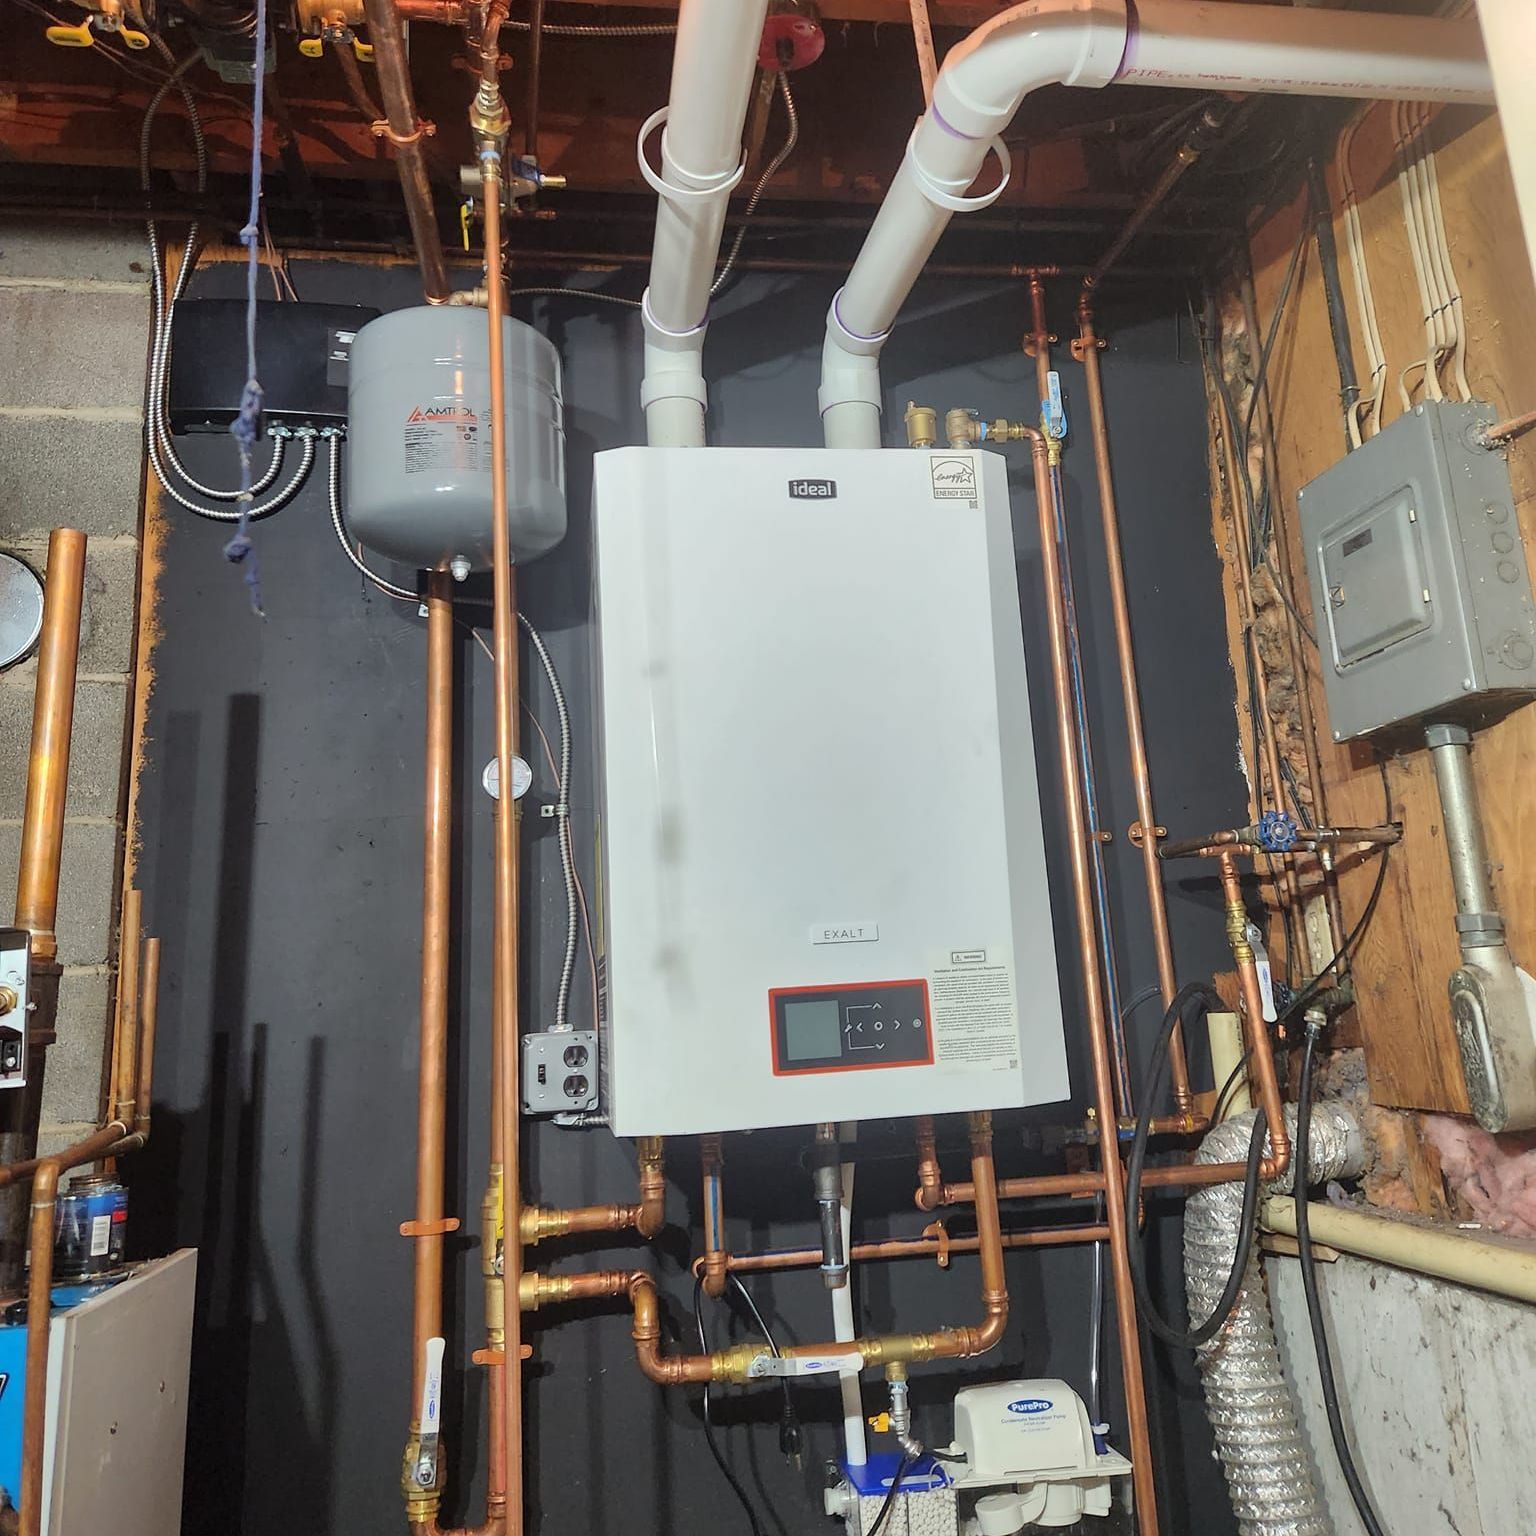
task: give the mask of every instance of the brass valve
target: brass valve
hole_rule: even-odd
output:
[[[905,420],[909,447],[926,449],[936,447],[938,430],[937,413],[934,408],[909,401],[905,413]]]

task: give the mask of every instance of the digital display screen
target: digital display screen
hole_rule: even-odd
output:
[[[840,1003],[835,999],[801,1002],[787,1002],[783,1004],[785,1058],[791,1063],[840,1057],[842,1048]]]

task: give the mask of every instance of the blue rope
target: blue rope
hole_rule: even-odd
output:
[[[243,567],[253,613],[264,618],[261,596],[259,566],[249,528],[252,503],[252,453],[261,436],[263,393],[257,374],[256,345],[260,203],[261,199],[265,61],[267,45],[266,0],[257,0],[252,117],[252,140],[248,220],[238,235],[247,252],[246,335],[247,376],[238,413],[230,427],[240,451],[240,517],[233,535],[224,547],[224,558]]]

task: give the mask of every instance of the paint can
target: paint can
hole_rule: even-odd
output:
[[[127,1224],[127,1189],[111,1175],[87,1174],[76,1176],[58,1199],[55,1229],[55,1272],[60,1280],[96,1277],[121,1266],[124,1260]]]

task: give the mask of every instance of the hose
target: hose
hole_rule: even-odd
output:
[[[1334,1528],[1318,1489],[1306,1440],[1300,1429],[1295,1401],[1280,1362],[1265,1283],[1257,1252],[1249,1249],[1237,1302],[1222,1332],[1197,1352],[1210,1421],[1242,1536],[1333,1536]],[[1241,1238],[1241,1195],[1237,1184],[1222,1183],[1201,1187],[1189,1199],[1185,1212],[1184,1257],[1188,1303],[1192,1314],[1210,1305],[1230,1268]],[[1316,1115],[1308,1152],[1308,1174],[1297,1182],[1355,1175],[1364,1163],[1359,1124],[1344,1106],[1331,1102]],[[1196,1156],[1197,1164],[1232,1161],[1250,1135],[1259,1111],[1249,1111],[1219,1124],[1207,1135]],[[1263,1192],[1288,1193],[1299,1161],[1294,1158],[1288,1171]],[[1295,1113],[1288,1105],[1285,1118],[1294,1131]]]
[[[1303,1288],[1329,1430],[1340,1469],[1367,1536],[1385,1536],[1354,1459],[1341,1409],[1317,1280],[1316,1261],[1310,1234],[1307,1190],[1298,1186],[1295,1201],[1297,1239]],[[1307,1169],[1311,1142],[1314,1051],[1321,1025],[1316,1014],[1309,1014],[1303,1049],[1296,1124],[1295,1150],[1297,1166]]]
[[[1138,1115],[1127,1172],[1125,1220],[1129,1262],[1139,1312],[1156,1337],[1177,1348],[1199,1348],[1217,1336],[1235,1308],[1251,1257],[1260,1193],[1260,1169],[1268,1142],[1263,1111],[1255,1112],[1247,1145],[1240,1215],[1236,1230],[1236,1239],[1227,1276],[1217,1296],[1212,1298],[1203,1321],[1188,1329],[1181,1329],[1161,1316],[1151,1295],[1139,1222],[1141,1187],[1153,1106],[1157,1101],[1167,1072],[1169,1040],[1193,1003],[1199,1002],[1206,1012],[1223,1010],[1225,1003],[1209,985],[1196,982],[1183,987],[1169,1005],[1154,1048],[1152,1073]]]
[[[359,573],[376,587],[389,596],[404,601],[419,602],[419,594],[390,582],[373,571],[356,552],[345,524],[340,491],[340,447],[343,434],[332,429],[327,434],[329,442],[328,485],[329,512],[333,529],[344,553]]]
[[[567,913],[566,939],[560,974],[553,1027],[557,1032],[569,1029],[569,1002],[577,954],[579,912],[576,872],[570,829],[571,724],[567,703],[551,657],[540,633],[520,611],[518,618],[542,666],[549,684],[556,711],[560,736],[559,765],[556,808],[557,832],[565,889]]]

